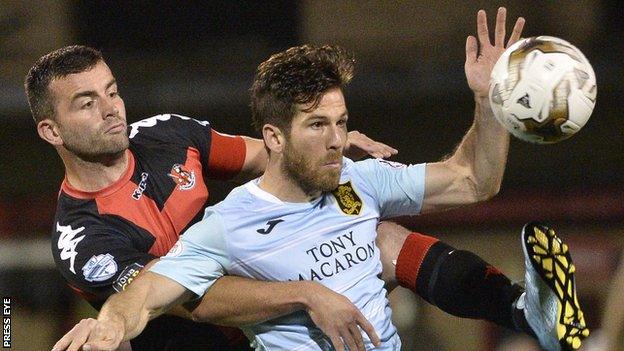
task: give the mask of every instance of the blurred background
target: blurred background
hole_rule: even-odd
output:
[[[346,92],[350,115],[350,127],[401,150],[394,160],[407,163],[436,161],[452,151],[472,122],[474,103],[463,72],[466,36],[475,33],[477,11],[483,7],[488,13],[491,30],[498,5],[508,7],[508,33],[517,15],[526,17],[524,36],[553,35],[569,41],[581,49],[593,65],[598,81],[598,103],[588,124],[574,138],[551,146],[538,146],[512,140],[505,180],[500,195],[485,204],[438,214],[398,219],[412,229],[437,236],[457,247],[470,249],[498,266],[513,279],[522,280],[524,268],[518,234],[526,221],[541,220],[553,225],[570,245],[577,267],[577,283],[591,329],[598,328],[605,297],[624,244],[624,125],[622,118],[624,68],[621,61],[624,50],[624,3],[616,1],[564,1],[550,2],[504,1],[157,1],[6,1],[0,1],[0,144],[0,295],[12,298],[13,350],[46,350],[80,318],[96,315],[93,309],[75,297],[54,269],[49,240],[58,190],[63,177],[63,167],[53,148],[38,139],[21,84],[30,66],[41,56],[64,45],[80,43],[101,49],[118,80],[130,123],[155,114],[172,112],[210,121],[214,128],[222,132],[255,136],[250,124],[248,91],[256,66],[273,53],[304,43],[339,44],[354,52],[358,62],[356,78]],[[484,322],[453,318],[424,304],[410,293],[399,289],[391,294],[396,323],[408,350],[530,350],[524,341]],[[213,183],[211,200],[220,200],[233,185]]]

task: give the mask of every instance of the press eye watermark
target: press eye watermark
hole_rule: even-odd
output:
[[[3,297],[3,304],[2,315],[3,329],[2,348],[11,348],[11,297]]]

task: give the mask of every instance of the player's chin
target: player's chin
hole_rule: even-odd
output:
[[[323,191],[332,191],[336,189],[338,187],[340,178],[340,172],[334,172],[328,171],[323,174],[322,179],[319,180],[319,188]]]

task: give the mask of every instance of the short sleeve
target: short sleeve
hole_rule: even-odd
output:
[[[167,144],[175,144],[184,148],[193,148],[199,152],[206,177],[212,179],[227,180],[232,178],[240,172],[244,164],[246,153],[246,146],[242,137],[224,134],[213,130],[209,122],[195,119],[175,114],[163,114],[150,117],[131,124],[129,128],[129,138],[139,143],[148,141],[152,143]]]
[[[198,296],[202,296],[216,280],[224,275],[229,262],[224,239],[224,229],[220,215],[209,208],[201,221],[190,227],[173,247],[166,256],[162,257],[150,270],[173,280],[193,292]]]
[[[375,195],[379,205],[380,213],[381,218],[389,218],[404,215],[415,215],[419,213],[421,209],[424,196],[425,184],[425,164],[406,165],[381,159],[367,159],[367,160],[356,162],[352,165],[354,172],[359,176],[360,180],[368,186]]]
[[[154,259],[153,255],[136,249],[130,239],[109,226],[99,225],[80,226],[80,224],[66,225],[56,222],[54,234],[52,238],[52,253],[57,267],[67,282],[81,295],[97,308],[112,294],[125,288],[147,263]]]
[[[211,129],[211,142],[208,163],[208,169],[207,176],[212,179],[227,180],[232,178],[240,172],[243,167],[246,155],[246,146],[242,137],[229,135],[221,133]]]

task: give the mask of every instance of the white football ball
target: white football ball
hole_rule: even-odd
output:
[[[546,36],[540,36],[520,40],[508,48],[499,59],[492,70],[489,91],[489,98],[495,117],[511,134],[525,141],[540,144],[555,143],[570,137],[580,130],[587,122],[595,106],[597,91],[595,74],[591,65],[579,49],[562,39]]]

